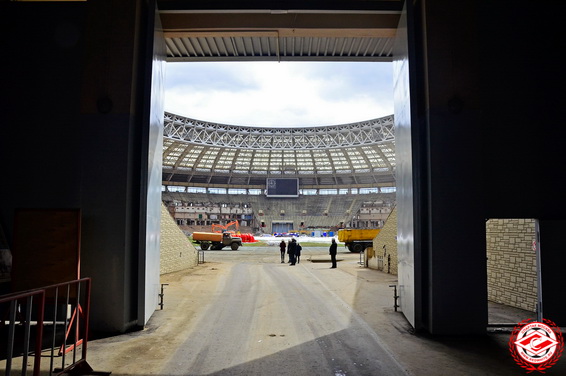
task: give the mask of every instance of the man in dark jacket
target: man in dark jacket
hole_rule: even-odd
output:
[[[279,243],[280,248],[281,258],[281,263],[284,263],[285,254],[286,250],[286,244],[284,240],[281,240],[280,245]]]
[[[297,264],[298,263],[300,263],[300,259],[302,247],[299,242],[298,244],[297,242],[296,246],[295,255]]]
[[[289,243],[287,248],[287,252],[289,256],[290,262],[290,266],[291,266],[295,265],[296,261],[296,248],[297,242],[296,244],[296,239],[293,238]]]
[[[331,257],[332,264],[331,268],[336,268],[337,266],[336,258],[337,250],[337,244],[334,238],[333,238],[329,249],[329,253]]]

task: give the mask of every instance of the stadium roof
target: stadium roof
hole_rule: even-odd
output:
[[[395,186],[395,144],[393,116],[348,124],[316,127],[274,128],[228,125],[197,120],[165,112],[163,163],[163,185],[173,185],[244,188],[264,188],[266,177],[299,178],[301,188],[384,187]]]

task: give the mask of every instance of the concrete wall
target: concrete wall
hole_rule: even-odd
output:
[[[198,252],[194,246],[179,228],[163,203],[161,209],[161,246],[160,269],[160,274],[165,274],[193,267],[198,264]]]
[[[537,296],[536,265],[536,255],[532,248],[532,242],[535,238],[535,232],[534,219],[490,219],[486,224],[487,239],[488,299],[495,302],[535,312],[535,307]]]
[[[397,237],[397,208],[395,207],[386,220],[384,226],[379,233],[373,240],[373,257],[368,257],[367,263],[369,268],[382,270],[391,274],[398,275]],[[380,257],[384,261],[381,263],[377,262]]]

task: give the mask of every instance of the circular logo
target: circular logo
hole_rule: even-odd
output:
[[[515,361],[529,372],[536,371],[543,373],[544,370],[554,365],[560,357],[564,348],[564,343],[561,331],[552,321],[543,318],[543,323],[534,321],[528,319],[521,322],[514,328],[509,341],[509,349]]]

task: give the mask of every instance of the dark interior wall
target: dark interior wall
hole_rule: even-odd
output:
[[[0,114],[0,221],[10,242],[12,241],[14,209],[19,207],[26,208],[78,208],[80,204],[80,160],[77,156],[80,146],[80,130],[79,111],[81,66],[82,60],[84,8],[83,4],[9,4],[3,3],[0,8],[0,44],[3,56],[0,60],[2,104]]]
[[[566,325],[566,305],[563,294],[566,283],[563,277],[566,251],[563,227],[566,223],[566,202],[564,165],[566,161],[566,149],[564,143],[566,139],[566,109],[563,98],[565,79],[562,57],[566,37],[563,31],[563,16],[566,5],[562,2],[549,1],[513,3],[506,1],[492,3],[480,9],[481,23],[487,26],[482,31],[483,53],[487,58],[481,60],[482,106],[483,111],[480,128],[483,134],[482,152],[484,160],[484,175],[486,218],[535,218],[540,220],[544,316],[560,325]],[[509,8],[513,8],[512,18],[509,15]],[[536,29],[525,26],[537,24]]]
[[[139,312],[145,305],[140,279],[140,261],[145,262],[145,232],[157,233],[154,225],[149,231],[144,219],[147,212],[147,172],[141,172],[148,167],[148,138],[143,136],[148,117],[142,113],[152,84],[144,85],[147,65],[152,59],[151,44],[146,42],[147,17],[154,17],[155,9],[138,0],[116,2],[100,0],[93,2],[67,3],[0,3],[0,45],[3,51],[1,85],[3,104],[0,113],[0,168],[2,179],[0,186],[0,222],[12,241],[14,209],[18,207],[43,208],[80,208],[82,216],[81,239],[81,276],[92,278],[91,328],[96,331],[121,332],[143,324],[152,312]],[[158,248],[153,247],[150,259],[155,261]],[[157,285],[158,273],[150,278],[151,285]],[[153,182],[150,190],[158,190]]]
[[[421,223],[426,232],[421,255],[425,260],[422,264],[427,297],[423,301],[423,312],[427,330],[435,334],[453,334],[484,333],[487,323],[487,277],[485,255],[485,226],[482,216],[481,191],[481,156],[477,152],[477,147],[481,140],[480,134],[472,131],[478,123],[480,110],[478,105],[479,91],[477,84],[477,60],[478,42],[475,31],[478,27],[472,11],[474,1],[432,1],[423,3],[424,20],[416,38],[423,51],[422,59],[418,63],[418,72],[413,78],[420,82],[421,91],[417,93],[418,116],[426,131],[422,134],[425,152],[420,162],[426,172],[417,184],[421,186],[417,191],[423,196],[428,214]]]
[[[81,206],[84,210],[83,251],[83,273],[93,278],[92,326],[98,331],[111,332],[122,332],[143,325],[145,294],[139,291],[144,289],[144,269],[139,263],[146,263],[147,209],[148,127],[149,117],[146,113],[151,85],[146,72],[151,72],[152,43],[148,42],[153,34],[153,29],[149,32],[148,18],[153,20],[155,9],[143,1],[133,0],[116,2],[111,0],[89,1],[85,37],[85,62],[83,66],[81,101],[82,147],[80,155],[82,162]]]
[[[566,42],[563,26],[563,12],[566,6],[563,2],[548,1],[532,2],[504,2],[491,2],[479,9],[480,23],[485,26],[481,31],[483,56],[481,60],[482,108],[483,112],[479,129],[483,134],[483,146],[481,150],[485,160],[486,216],[490,218],[534,218],[565,219],[566,202],[564,173],[566,129],[564,125],[566,110],[563,97],[564,83],[563,47]]]
[[[82,221],[81,258],[81,276],[93,277],[93,301],[91,318],[94,329],[121,331],[127,321],[128,293],[123,281],[128,277],[128,259],[125,255],[131,247],[126,230],[128,218],[126,213],[128,169],[129,115],[109,115],[102,121],[91,121],[81,114],[85,69],[85,51],[88,35],[86,28],[87,11],[85,3],[48,4],[28,3],[2,6],[2,49],[9,52],[10,58],[1,60],[3,76],[2,95],[8,105],[1,111],[0,145],[2,176],[0,199],[1,220],[10,239],[13,232],[14,209],[19,207],[40,208],[80,208]]]
[[[423,329],[436,334],[483,333],[487,323],[485,218],[540,218],[543,249],[543,296],[546,311],[555,322],[562,322],[565,310],[559,298],[565,283],[560,281],[563,247],[555,222],[563,223],[566,204],[563,188],[563,165],[566,160],[565,148],[564,107],[560,102],[564,75],[559,63],[564,36],[555,2],[489,2],[436,0],[424,2],[413,2],[409,8],[409,19],[422,22],[408,22],[416,27],[408,32],[416,41],[409,53],[416,54],[411,79],[417,90],[411,94],[413,126],[425,127],[411,148],[422,145],[427,149],[414,167],[426,171],[414,180],[414,199],[421,202],[428,215],[418,223],[426,230],[414,243],[425,242],[414,252],[424,260],[418,271],[428,276],[423,282],[421,319],[426,322]],[[531,26],[538,24],[537,33]]]

